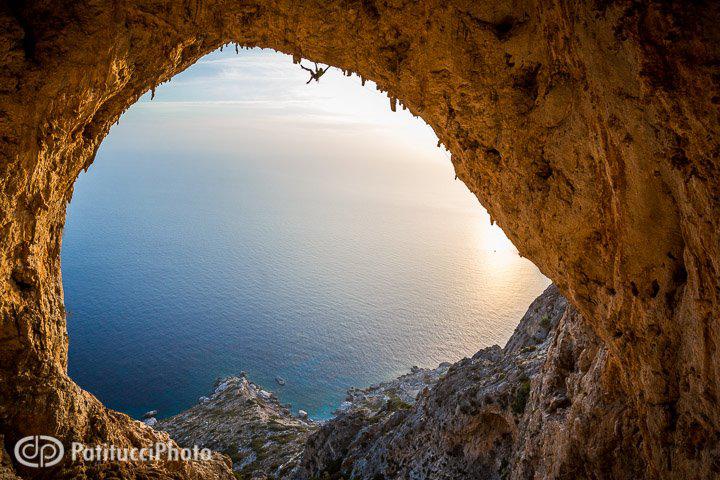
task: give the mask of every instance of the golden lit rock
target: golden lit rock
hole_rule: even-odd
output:
[[[712,478],[720,475],[720,364],[717,351],[720,338],[720,131],[720,4],[673,2],[412,1],[408,0],[132,1],[58,1],[46,2],[5,2],[0,8],[0,428],[7,449],[20,437],[44,432],[62,439],[141,446],[163,435],[105,407],[66,375],[68,349],[59,257],[65,212],[78,173],[89,165],[111,125],[142,95],[225,43],[267,47],[360,74],[427,122],[450,151],[458,177],[466,183],[522,253],[552,279],[582,315],[562,324],[541,379],[532,388],[530,403],[559,382],[574,390],[571,414],[560,417],[532,415],[507,470],[511,478]],[[232,478],[226,462],[220,458],[205,464],[123,465],[104,473],[130,478]],[[100,466],[57,472],[56,478],[98,478]]]

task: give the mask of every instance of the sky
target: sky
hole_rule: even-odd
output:
[[[425,183],[428,171],[416,172],[419,162],[449,179],[439,187],[434,180],[424,200],[428,205],[458,208],[457,197],[465,197],[461,204],[468,209],[477,209],[484,222],[490,218],[460,180],[455,180],[449,152],[437,145],[437,136],[424,121],[405,110],[391,111],[388,98],[369,80],[362,86],[359,76],[346,77],[336,68],[332,68],[317,82],[306,83],[310,75],[292,62],[292,57],[267,49],[240,50],[238,55],[232,46],[205,56],[187,70],[173,77],[171,81],[157,87],[153,100],[149,91],[119,120],[129,124],[120,135],[110,135],[103,148],[112,149],[115,142],[123,142],[122,149],[146,152],[191,149],[201,143],[209,154],[232,153],[239,150],[255,154],[258,158],[276,162],[280,158],[292,158],[293,154],[312,152],[316,161],[307,164],[322,180],[327,162],[338,162],[350,171],[361,169],[360,175],[401,175]],[[500,228],[494,225],[483,229],[482,242],[490,249],[516,250]],[[382,168],[363,168],[363,163],[384,162]],[[386,153],[381,157],[366,155],[368,151]],[[374,189],[374,182],[369,180],[363,188]],[[302,61],[305,66],[312,67],[312,62]],[[131,137],[133,145],[126,144]]]

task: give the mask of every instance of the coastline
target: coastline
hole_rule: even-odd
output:
[[[554,286],[550,286],[530,306],[504,348],[494,345],[452,364],[446,361],[433,369],[414,367],[408,372],[394,379],[364,388],[350,388],[330,420],[311,419],[303,410],[294,415],[289,405],[281,403],[272,391],[250,381],[245,373],[218,379],[212,392],[198,399],[197,404],[174,416],[159,420],[152,416],[143,420],[149,426],[168,433],[180,446],[199,445],[227,455],[238,478],[275,478],[294,479],[313,478],[324,472],[351,474],[361,478],[372,478],[394,461],[406,462],[415,471],[427,471],[427,460],[411,457],[393,460],[393,443],[400,441],[411,444],[419,433],[442,434],[444,423],[454,416],[456,408],[475,411],[481,409],[501,427],[484,435],[496,441],[497,445],[484,455],[481,465],[505,462],[511,448],[509,440],[516,435],[524,417],[532,381],[539,373],[554,335],[555,328],[566,313],[567,303]],[[386,439],[386,432],[396,429],[401,423],[407,427],[406,437]],[[414,452],[440,447],[433,445],[415,444],[405,452]],[[435,427],[426,426],[429,404],[438,423]],[[564,408],[563,399],[557,398],[557,408]],[[462,464],[451,468],[466,469],[469,465]],[[439,445],[448,439],[443,437],[435,442]],[[482,398],[480,407],[474,398]]]

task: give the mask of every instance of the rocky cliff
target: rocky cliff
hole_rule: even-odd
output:
[[[140,446],[159,440],[158,433],[115,412],[111,412],[67,376],[67,336],[60,267],[60,248],[66,208],[78,173],[89,166],[111,125],[142,95],[222,45],[261,46],[332,65],[374,81],[388,95],[391,108],[401,105],[424,119],[451,153],[455,171],[522,253],[552,279],[578,312],[561,325],[562,339],[547,352],[558,360],[543,371],[541,389],[577,399],[567,410],[544,405],[525,427],[533,430],[511,476],[524,477],[534,471],[597,478],[711,478],[720,474],[720,368],[717,355],[720,341],[720,29],[720,2],[643,0],[547,1],[535,0],[184,0],[0,1],[0,430],[7,448],[26,435],[51,434],[61,439]],[[211,464],[155,466],[153,475],[187,478],[230,475],[222,460]],[[124,466],[124,477],[147,475],[147,466]],[[470,452],[477,441],[474,430],[463,440]],[[571,345],[588,346],[576,355]],[[51,474],[65,476],[63,465]]]
[[[473,356],[431,372],[417,371],[388,384],[350,395],[350,405],[310,437],[294,478],[352,478],[373,480],[378,478],[455,479],[492,479],[507,478],[517,470],[527,467],[535,471],[542,462],[528,460],[525,444],[526,436],[535,434],[530,425],[537,414],[546,419],[546,411],[558,418],[564,417],[578,399],[574,393],[563,390],[564,382],[554,388],[544,388],[540,373],[556,365],[560,338],[559,324],[571,323],[576,313],[552,285],[530,307],[505,348],[495,346],[483,349]],[[398,382],[407,383],[409,378],[419,381],[415,398],[395,397]],[[582,355],[577,344],[570,348],[572,356]],[[367,392],[382,391],[368,402]],[[567,359],[564,368],[576,367],[573,360]]]
[[[346,478],[374,480],[379,478],[456,479],[498,479],[513,476],[550,478],[592,474],[597,465],[587,463],[588,458],[568,458],[557,471],[537,457],[535,446],[542,435],[557,435],[574,424],[587,406],[578,386],[579,381],[594,381],[593,365],[602,355],[596,343],[587,340],[588,332],[578,331],[579,317],[554,286],[550,286],[529,308],[505,347],[492,346],[454,364],[445,363],[434,369],[413,368],[411,372],[394,380],[362,389],[352,388],[331,421],[317,423],[293,416],[273,395],[243,377],[231,377],[220,381],[212,394],[187,411],[157,423],[154,428],[167,431],[180,445],[210,447],[233,458],[235,472],[242,478],[260,478],[305,480],[313,478],[341,479]],[[621,449],[623,445],[613,445],[610,450]]]
[[[207,397],[202,397],[197,404],[188,410],[170,418],[161,420],[154,425],[155,429],[167,431],[179,445],[190,447],[196,445],[209,448],[227,455],[232,459],[233,469],[240,478],[261,477],[286,478],[293,469],[309,435],[317,429],[317,425],[305,416],[299,417],[293,416],[288,408],[280,404],[274,395],[251,382],[244,376],[227,378],[219,380],[213,392]]]

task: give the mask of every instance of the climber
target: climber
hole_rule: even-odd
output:
[[[319,82],[320,77],[323,75],[329,70],[330,66],[323,68],[318,67],[318,63],[315,63],[315,70],[308,68],[301,64],[300,63],[301,68],[309,72],[310,72],[310,79],[305,83],[308,84],[313,80]]]

